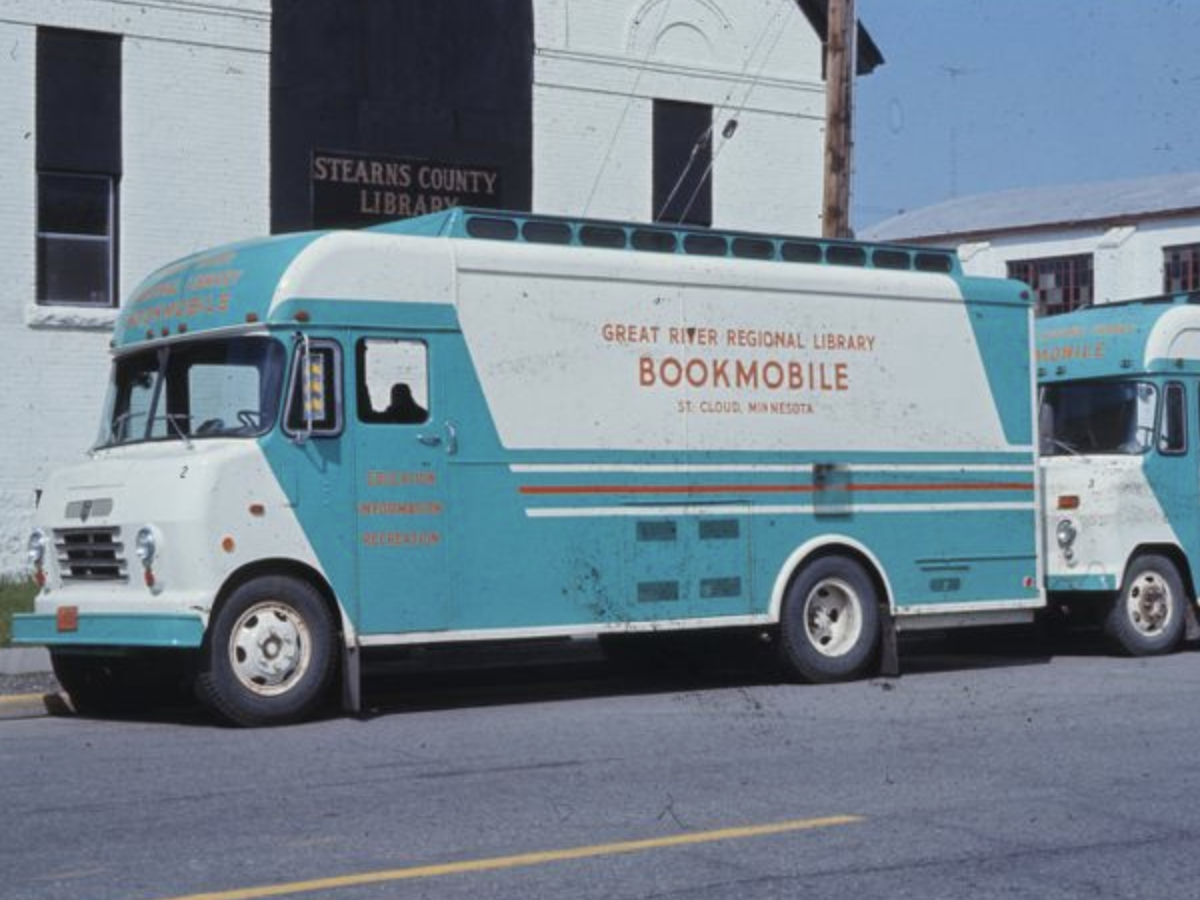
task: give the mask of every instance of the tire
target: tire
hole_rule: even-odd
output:
[[[278,725],[311,717],[326,700],[334,681],[337,658],[334,619],[322,596],[309,584],[289,577],[268,576],[254,579],[236,588],[216,614],[206,637],[196,688],[198,698],[222,718],[237,726]]]
[[[780,626],[779,657],[786,673],[805,681],[820,683],[848,680],[864,675],[877,659],[881,628],[878,593],[870,576],[860,564],[846,557],[830,556],[818,559],[805,567],[789,588],[785,598]]]
[[[1178,646],[1185,629],[1185,604],[1189,602],[1178,571],[1171,559],[1155,554],[1146,554],[1135,558],[1128,568],[1124,581],[1105,618],[1104,631],[1120,651],[1132,656],[1148,656],[1168,653]]]
[[[144,652],[120,655],[72,652],[68,650],[51,650],[52,667],[58,682],[70,697],[72,707],[81,715],[105,715],[139,713],[158,707],[185,703],[190,693],[191,655],[185,651]]]

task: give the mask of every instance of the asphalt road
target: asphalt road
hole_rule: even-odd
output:
[[[137,720],[107,721],[31,714],[0,719],[0,898],[7,900],[311,897],[357,900],[384,898],[921,898],[1184,898],[1200,896],[1200,769],[1193,760],[1200,727],[1200,658],[1195,650],[1148,661],[1110,658],[1086,641],[1055,647],[1050,657],[1026,653],[961,656],[959,647],[929,644],[906,653],[904,677],[816,688],[773,684],[751,671],[635,676],[600,662],[585,650],[552,651],[546,661],[436,672],[400,666],[370,680],[371,714],[262,732],[221,728],[194,710],[172,710]]]

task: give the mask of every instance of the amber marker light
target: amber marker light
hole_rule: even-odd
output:
[[[1077,495],[1059,495],[1057,499],[1057,509],[1062,510],[1075,510],[1079,508],[1080,504],[1080,497]]]
[[[187,333],[188,329],[187,323],[180,323],[177,330],[179,334],[183,334]]]
[[[245,318],[245,322],[253,324],[258,322],[259,318],[257,314],[253,312],[248,312]]]
[[[253,503],[248,508],[251,515],[255,517],[263,517],[265,514],[265,506],[260,503]]]
[[[221,546],[226,553],[233,553],[236,548],[236,544],[234,540],[231,536],[226,536],[222,539]]]
[[[309,312],[302,310],[296,312],[294,317],[295,321],[302,323],[306,323],[310,321],[310,317]]]

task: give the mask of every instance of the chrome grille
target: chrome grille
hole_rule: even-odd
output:
[[[119,529],[115,527],[54,529],[54,539],[59,569],[64,580],[89,581],[126,581],[128,576],[123,544],[120,540]]]

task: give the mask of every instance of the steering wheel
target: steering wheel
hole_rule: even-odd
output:
[[[260,411],[248,409],[238,410],[236,414],[238,421],[246,431],[255,432],[261,430],[262,420],[262,415]]]

